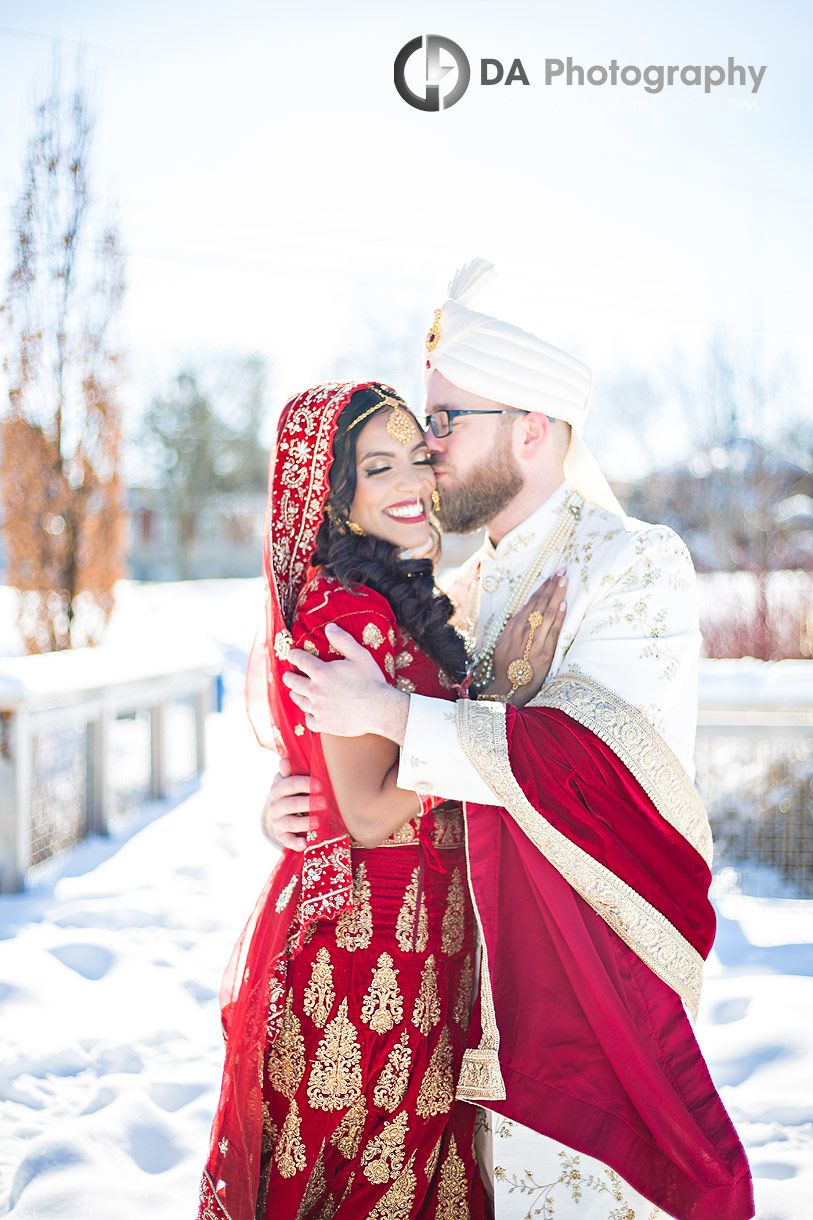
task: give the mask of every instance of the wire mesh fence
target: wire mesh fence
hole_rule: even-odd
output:
[[[744,892],[766,897],[813,897],[813,738],[800,736],[774,736],[726,735],[722,732],[699,736],[696,752],[697,785],[709,813],[715,845],[714,872],[726,871],[728,885],[734,883]]]
[[[86,832],[88,780],[88,731],[86,726],[64,725],[42,727],[32,740],[29,840],[30,865],[35,866],[83,838]]]

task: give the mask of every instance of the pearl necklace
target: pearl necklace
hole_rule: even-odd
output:
[[[522,607],[539,584],[542,573],[554,553],[564,548],[581,514],[585,499],[577,492],[571,492],[559,511],[557,519],[533,560],[514,596],[510,598],[503,615],[497,619],[481,649],[475,653],[474,645],[482,598],[482,561],[478,565],[478,570],[470,592],[465,635],[472,654],[471,672],[475,683],[481,687],[487,686],[493,678],[493,659],[498,642],[509,619]]]

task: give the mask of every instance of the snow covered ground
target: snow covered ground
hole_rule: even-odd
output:
[[[59,1220],[130,1220],[149,1213],[151,1220],[180,1220],[196,1213],[197,1186],[218,1091],[222,1054],[216,991],[230,948],[275,857],[259,835],[258,816],[274,761],[257,746],[241,708],[242,669],[260,605],[260,581],[212,582],[170,586],[123,586],[111,631],[111,642],[171,635],[215,642],[223,653],[226,682],[225,710],[208,721],[209,766],[202,787],[138,813],[116,837],[86,841],[44,870],[26,894],[0,898],[0,1215]],[[717,885],[718,937],[709,962],[698,1034],[717,1085],[747,1147],[755,1174],[758,1220],[809,1220],[813,1205],[813,903],[788,899],[759,899],[735,893],[722,876]],[[11,638],[6,607],[0,598],[0,644]]]

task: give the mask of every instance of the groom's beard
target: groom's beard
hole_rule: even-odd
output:
[[[523,482],[519,467],[511,449],[510,430],[498,432],[499,439],[490,456],[469,472],[465,479],[449,484],[449,476],[441,482],[440,505],[436,515],[442,531],[455,534],[468,534],[483,527],[501,512],[522,489]]]

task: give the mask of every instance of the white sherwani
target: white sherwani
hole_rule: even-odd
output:
[[[685,771],[692,777],[696,710],[696,670],[700,639],[695,594],[695,575],[687,548],[672,530],[617,515],[579,499],[565,481],[538,510],[493,546],[489,541],[446,583],[463,616],[469,606],[480,606],[474,634],[479,649],[511,603],[560,514],[575,511],[570,535],[539,575],[539,583],[563,565],[568,577],[566,616],[544,690],[554,678],[576,674],[595,681],[638,710],[670,748]],[[497,1220],[519,1220],[530,1214],[579,1220],[646,1220],[661,1214],[604,1166],[491,1113],[493,1131]],[[502,803],[461,750],[454,713],[447,702],[413,695],[397,783],[404,788],[441,797],[491,804]],[[474,587],[479,571],[479,600]]]

